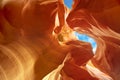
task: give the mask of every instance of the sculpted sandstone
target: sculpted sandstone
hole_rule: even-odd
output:
[[[120,15],[119,17],[120,9],[120,0],[73,0],[74,2],[70,11],[64,4],[63,0],[5,0],[1,0],[0,3],[0,80],[119,80],[120,78],[120,49]],[[75,36],[72,33],[75,31],[86,34],[92,37],[97,43],[97,49],[94,55],[90,43],[84,42],[77,40]]]

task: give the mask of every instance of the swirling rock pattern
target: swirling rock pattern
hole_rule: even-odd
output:
[[[1,0],[0,3],[0,80],[119,80],[120,78],[120,49],[120,20],[119,14],[120,12],[120,0],[74,0],[71,11],[64,6],[63,0],[5,0]],[[95,54],[93,54],[91,44],[77,40],[72,34],[73,30],[86,34],[94,38],[97,43],[97,50]]]

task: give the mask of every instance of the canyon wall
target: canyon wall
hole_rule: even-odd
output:
[[[120,1],[118,0],[73,0],[74,2],[72,6],[72,9],[68,9],[64,4],[63,0],[19,0],[21,1],[15,0],[1,0],[0,3],[0,80],[119,80],[120,78],[120,39]],[[89,43],[78,40],[73,33],[74,31],[85,34],[91,37],[96,41],[97,45],[97,51],[93,55],[91,44]]]

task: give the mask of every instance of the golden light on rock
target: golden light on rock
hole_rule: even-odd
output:
[[[72,9],[68,9],[65,5],[63,0],[0,0],[0,80],[119,80],[120,78],[120,20],[120,0],[73,0]],[[81,41],[77,39],[77,38],[74,34],[75,31],[91,36],[97,43],[97,49],[94,55],[93,53],[91,43]]]

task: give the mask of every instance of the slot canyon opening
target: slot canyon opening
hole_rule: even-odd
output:
[[[97,44],[93,38],[85,34],[82,34],[75,31],[74,34],[78,40],[86,42],[89,42],[91,44],[93,53],[95,54],[97,46]],[[73,0],[64,0],[64,3],[67,8],[71,9],[72,8]]]
[[[70,9],[72,8],[73,0],[64,0],[64,3],[66,6],[67,7]]]
[[[91,44],[93,53],[95,54],[97,46],[97,45],[94,39],[85,34],[81,34],[77,32],[74,32],[74,33],[78,40],[84,41],[85,42],[89,42]]]
[[[119,18],[120,10],[120,5],[117,1],[119,0],[18,0],[2,0],[0,3],[0,43],[0,80],[40,80],[119,80],[120,78],[120,33],[120,27],[119,29],[120,23],[120,16]],[[117,28],[118,34],[116,31]],[[109,28],[109,24],[111,25]]]

